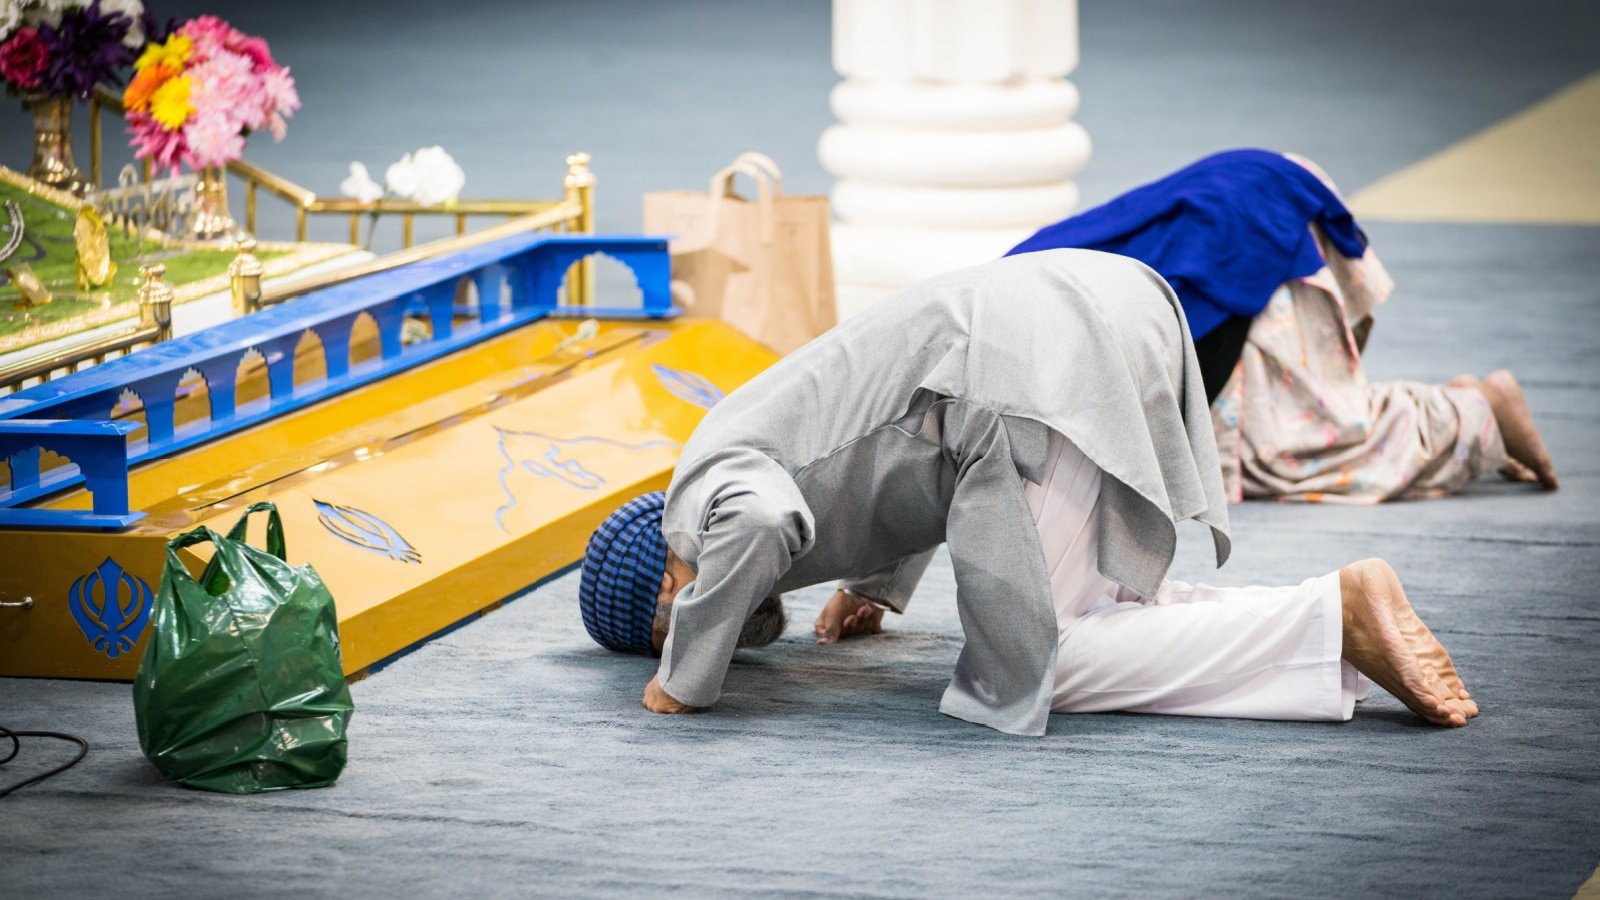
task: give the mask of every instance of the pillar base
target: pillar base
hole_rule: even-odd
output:
[[[841,284],[887,286],[893,289],[957,269],[980,264],[998,258],[1033,233],[1034,228],[986,229],[964,229],[861,225],[856,223],[835,222],[831,231],[834,265]]]

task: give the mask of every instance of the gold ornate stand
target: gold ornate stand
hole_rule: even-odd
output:
[[[27,175],[49,186],[81,196],[89,192],[92,186],[76,165],[71,144],[71,125],[73,102],[70,97],[53,97],[38,95],[24,96],[24,103],[34,117],[35,145],[33,158]]]

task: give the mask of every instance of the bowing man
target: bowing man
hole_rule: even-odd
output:
[[[642,702],[653,713],[690,713],[718,702],[735,648],[769,643],[783,631],[782,591],[836,580],[839,586],[815,625],[822,642],[879,630],[884,610],[904,611],[935,547],[949,547],[965,643],[939,708],[945,714],[1014,734],[1041,735],[1051,712],[1124,711],[1302,720],[1347,720],[1370,677],[1431,723],[1460,727],[1478,712],[1445,651],[1417,617],[1390,567],[1369,559],[1288,587],[1214,588],[1168,581],[1178,522],[1192,518],[1210,527],[1219,566],[1229,554],[1228,522],[1205,392],[1183,314],[1169,285],[1139,261],[1090,250],[1055,250],[1011,257],[916,284],[834,328],[735,391],[710,411],[685,447],[668,491],[635,498],[611,515],[591,537],[580,577],[580,608],[589,635],[609,649],[661,657]]]

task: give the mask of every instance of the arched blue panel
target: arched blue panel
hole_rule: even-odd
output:
[[[0,526],[38,521],[48,511],[53,527],[73,527],[73,516],[82,516],[81,527],[103,527],[126,518],[126,478],[128,465],[225,435],[432,360],[554,314],[580,314],[587,317],[660,318],[677,314],[670,301],[670,267],[665,238],[522,234],[501,239],[442,258],[396,268],[332,286],[287,303],[0,398],[0,454],[12,462],[12,490],[0,494]],[[643,307],[561,306],[558,296],[562,281],[572,264],[596,252],[610,256],[630,267],[643,295]],[[211,403],[211,420],[177,438],[173,428],[174,394],[184,372],[193,367],[206,379]],[[302,333],[310,329],[321,339],[329,376],[321,383],[294,393],[294,351]],[[239,365],[250,348],[260,349],[266,362],[270,397],[240,413],[237,403]],[[361,313],[372,315],[378,329],[382,359],[353,373],[348,365],[351,328]],[[95,513],[18,509],[22,504],[78,483],[87,483],[94,494]],[[141,427],[137,422],[105,422],[123,388],[133,388],[144,404],[149,440],[129,449],[123,436]],[[478,287],[482,326],[457,333],[453,327],[455,287],[466,276]],[[401,335],[408,302],[432,321],[433,338],[402,354]],[[75,460],[79,469],[43,478],[37,473],[40,446]],[[76,452],[59,449],[45,438],[67,441]],[[511,295],[509,314],[501,298],[506,284]]]

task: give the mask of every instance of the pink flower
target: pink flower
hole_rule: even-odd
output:
[[[190,20],[182,25],[178,31],[193,40],[196,56],[200,59],[204,59],[227,48],[228,43],[243,38],[242,34],[223,20],[215,16],[205,15]]]
[[[268,114],[262,80],[254,72],[249,58],[222,49],[204,61],[190,66],[188,72],[194,83],[191,99],[192,104],[203,113],[229,118],[236,126],[235,130],[247,129],[254,130],[266,127]]]
[[[290,75],[288,67],[274,69],[266,73],[263,79],[263,89],[268,107],[274,113],[287,117],[302,106],[293,79]]]
[[[183,130],[189,153],[193,158],[194,164],[201,166],[220,166],[237,159],[243,154],[245,139],[233,118],[214,111],[208,114],[198,114]]]
[[[250,59],[255,69],[259,72],[269,72],[278,68],[271,55],[266,41],[260,37],[240,35],[237,45],[231,49]]]
[[[49,48],[34,27],[25,27],[18,30],[0,46],[0,77],[18,87],[26,89],[38,87],[42,82],[42,77],[49,61]]]
[[[175,172],[184,164],[195,167],[194,161],[188,152],[183,129],[168,131],[147,112],[130,112],[128,116],[129,128],[136,157],[150,160],[156,170],[171,170]]]

